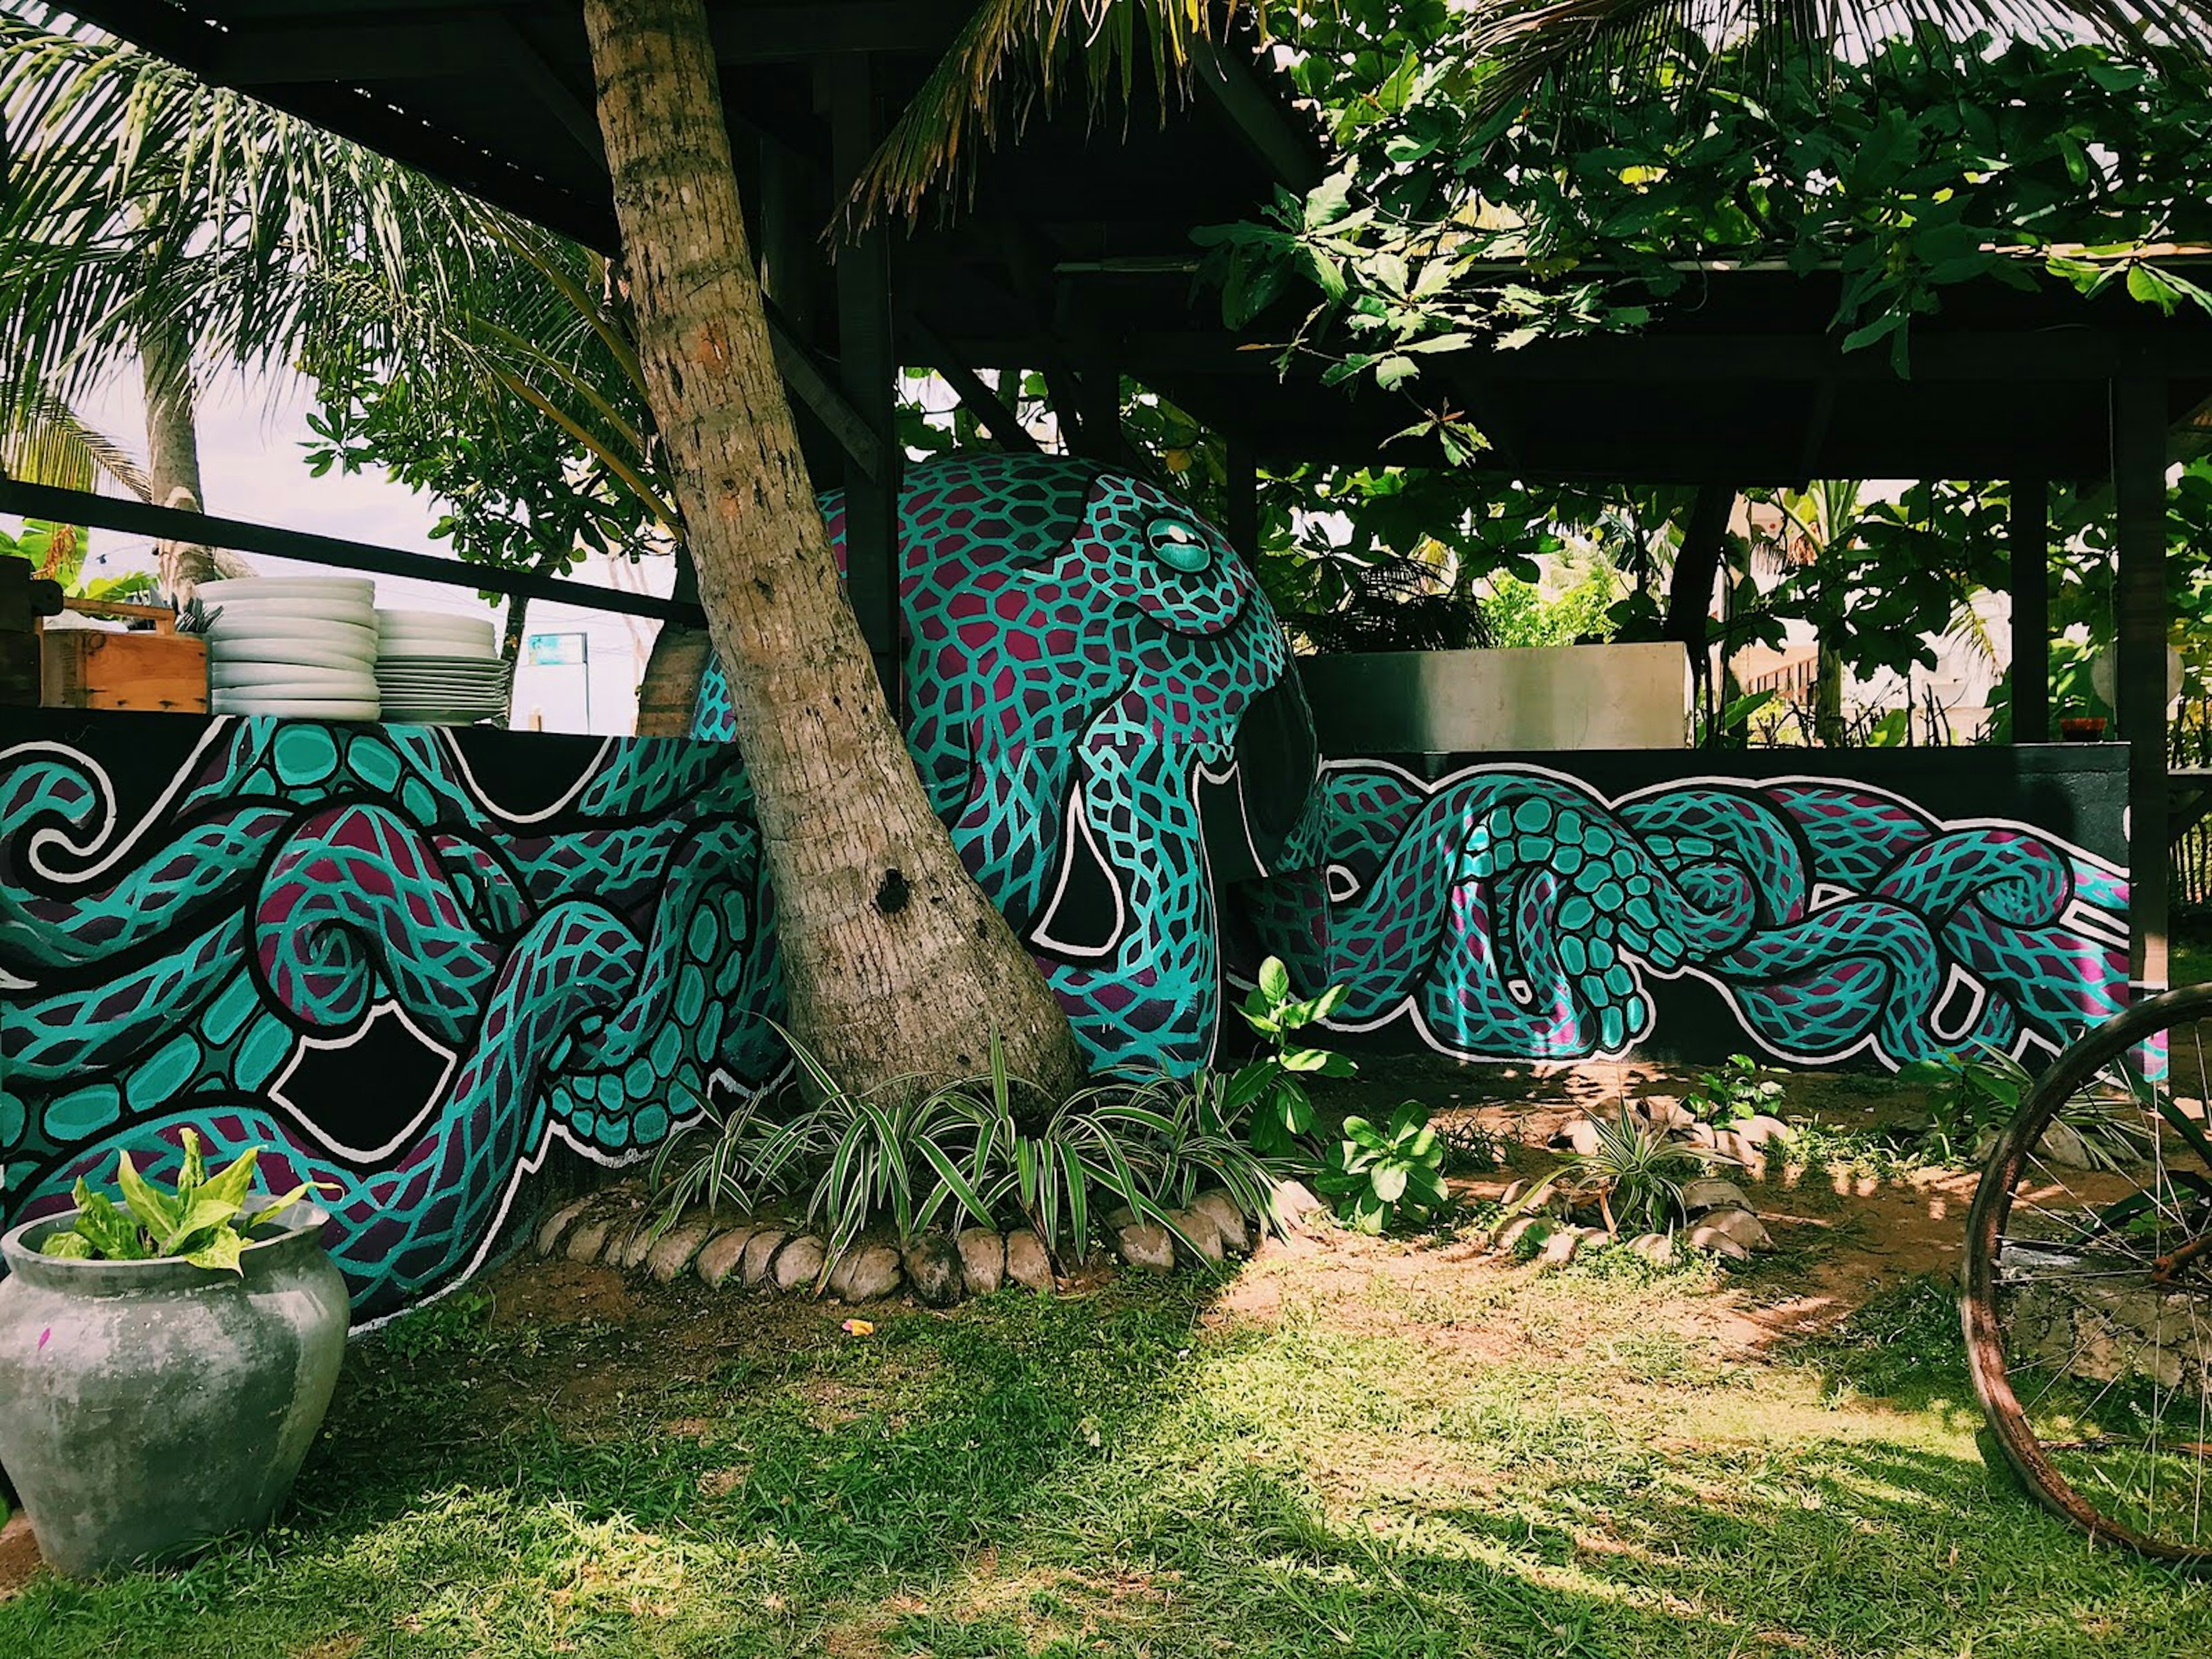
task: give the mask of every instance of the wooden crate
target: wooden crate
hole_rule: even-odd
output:
[[[45,706],[72,708],[207,713],[209,706],[206,644],[201,638],[175,634],[170,612],[159,607],[93,605],[72,600],[70,609],[149,617],[156,622],[155,631],[121,633],[75,629],[46,630],[42,633],[41,700]]]

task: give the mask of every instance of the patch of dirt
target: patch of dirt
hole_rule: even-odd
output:
[[[515,1271],[525,1263],[520,1261],[496,1274],[486,1285],[492,1301],[491,1322],[496,1327],[541,1326],[586,1322],[620,1325],[628,1322],[640,1310],[630,1284],[620,1271],[556,1257],[527,1261],[528,1272]]]
[[[17,1594],[42,1568],[43,1563],[27,1516],[17,1510],[0,1529],[0,1599]]]

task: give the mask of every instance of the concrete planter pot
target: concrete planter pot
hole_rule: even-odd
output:
[[[202,1269],[176,1259],[122,1263],[49,1258],[37,1253],[45,1237],[70,1225],[68,1215],[26,1224],[0,1240],[9,1275],[0,1285],[0,1456],[15,1484],[48,1564],[70,1577],[177,1555],[218,1537],[267,1524],[284,1501],[328,1407],[342,1362],[349,1314],[345,1283],[319,1243],[326,1213],[301,1203],[242,1252],[242,1276]]]

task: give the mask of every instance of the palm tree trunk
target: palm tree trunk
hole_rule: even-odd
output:
[[[1844,674],[1842,653],[1825,638],[1817,644],[1814,705],[1815,736],[1823,746],[1841,746],[1845,740],[1846,728],[1844,704]]]
[[[1004,1037],[1010,1066],[1055,1097],[1079,1080],[1083,1067],[1070,1028],[1028,954],[965,870],[924,797],[904,743],[887,713],[860,626],[842,593],[772,352],[738,198],[703,0],[585,0],[601,122],[635,313],[649,404],[666,443],[714,641],[729,679],[736,733],[753,783],[793,1028],[845,1087],[896,1091],[904,1076],[973,1074],[986,1059],[988,1026]]]
[[[155,503],[167,505],[179,488],[190,492],[193,510],[204,510],[204,503],[198,454],[188,337],[173,323],[149,321],[139,325],[138,339],[148,434],[147,476]]]
[[[198,455],[189,333],[172,321],[150,319],[140,322],[137,333],[148,440],[147,477],[150,500],[157,505],[204,512],[205,506]],[[199,582],[243,571],[220,567],[214,550],[202,544],[164,540],[155,544],[159,578],[163,591],[174,601],[188,598]]]
[[[683,737],[690,732],[701,684],[712,643],[708,630],[666,621],[656,635],[640,680],[635,732],[640,737]],[[675,571],[672,598],[682,603],[697,603],[698,591],[695,568],[688,547],[680,543],[674,552]]]

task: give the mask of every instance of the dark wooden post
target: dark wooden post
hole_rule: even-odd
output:
[[[895,718],[903,720],[897,541],[902,451],[896,440],[896,403],[898,362],[893,336],[889,236],[880,224],[837,247],[836,270],[840,386],[846,398],[879,440],[884,463],[875,478],[848,460],[845,469],[847,587]],[[834,174],[842,195],[871,156],[880,131],[871,62],[865,53],[848,53],[833,59],[829,72]]]
[[[2167,400],[2163,381],[2140,378],[2114,382],[2112,388],[2112,467],[2118,520],[2118,568],[2115,593],[2117,711],[2122,736],[2130,743],[2129,826],[2130,976],[2140,995],[2155,994],[2168,984],[2168,880],[2166,743],[2166,611],[2163,565],[2166,548]]]
[[[2050,741],[2049,690],[2050,637],[2048,591],[2048,483],[2039,478],[2014,480],[2011,486],[2008,520],[2009,556],[2012,738],[2014,744],[2041,744]]]
[[[1250,442],[1231,437],[1225,443],[1225,532],[1231,545],[1249,562],[1256,562],[1261,550],[1256,459]]]

